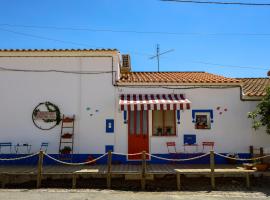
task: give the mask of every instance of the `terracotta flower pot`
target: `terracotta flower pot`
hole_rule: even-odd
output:
[[[266,171],[268,168],[268,164],[264,163],[260,164],[256,164],[255,166],[258,172],[259,171]]]
[[[60,150],[60,153],[63,154],[70,154],[71,152],[71,147],[65,146],[64,148]]]
[[[69,150],[63,150],[62,149],[61,154],[70,154],[71,151]]]
[[[62,138],[67,139],[68,139],[72,138],[72,134],[68,133],[66,133],[62,135]]]
[[[63,123],[64,122],[68,123],[73,122],[73,118],[72,118],[67,117],[63,119]]]
[[[247,163],[243,163],[243,166],[245,170],[252,170],[254,166],[253,164]]]

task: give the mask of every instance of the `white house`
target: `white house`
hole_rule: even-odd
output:
[[[242,156],[249,156],[249,145],[268,148],[270,139],[263,129],[255,132],[251,127],[251,121],[247,117],[247,113],[254,110],[258,102],[265,93],[265,87],[270,83],[268,78],[254,79],[237,79],[229,78],[204,72],[132,72],[129,55],[121,55],[116,49],[98,49],[76,50],[0,50],[0,92],[1,96],[0,111],[0,150],[1,154],[27,153],[39,151],[42,143],[48,143],[47,154],[58,154],[65,145],[60,135],[73,132],[61,128],[61,123],[55,126],[55,121],[49,121],[55,119],[56,115],[50,115],[50,110],[42,111],[46,106],[38,104],[45,102],[49,102],[58,107],[61,113],[70,117],[75,116],[74,133],[71,140],[73,156],[79,160],[86,160],[89,154],[95,157],[109,150],[126,154],[140,152],[144,150],[152,154],[157,154],[166,157],[174,150],[174,146],[167,146],[167,144],[175,145],[176,151],[180,152],[183,156],[195,153],[208,152],[211,148],[220,153],[234,152]],[[136,156],[123,156],[117,159],[123,162],[141,159]]]

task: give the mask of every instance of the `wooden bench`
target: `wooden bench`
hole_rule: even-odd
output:
[[[74,189],[76,188],[77,178],[78,175],[87,174],[98,174],[99,172],[99,170],[97,169],[83,169],[73,172],[72,181],[72,188]]]
[[[251,175],[254,171],[254,170],[236,169],[215,169],[214,172],[211,172],[211,169],[174,169],[175,173],[176,171],[177,183],[177,189],[180,190],[181,188],[181,175],[191,174],[194,175],[210,175],[211,178],[213,178],[212,189],[215,189],[215,174],[224,175],[244,175],[242,176],[246,177],[246,187],[249,188],[250,188],[250,173]]]

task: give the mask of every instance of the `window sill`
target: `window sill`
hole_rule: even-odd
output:
[[[211,130],[211,128],[195,128],[195,130]]]
[[[178,137],[178,135],[153,135],[150,137]]]

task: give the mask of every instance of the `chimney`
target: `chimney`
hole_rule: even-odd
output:
[[[123,54],[122,57],[122,64],[120,69],[121,74],[127,73],[131,71],[131,64],[130,55],[128,54]]]

